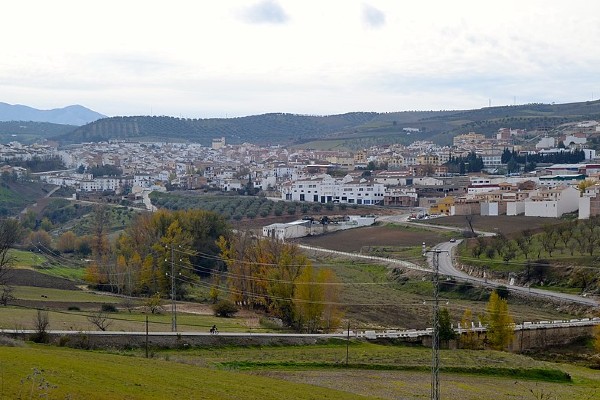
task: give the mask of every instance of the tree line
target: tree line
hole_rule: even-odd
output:
[[[473,172],[481,172],[484,167],[484,163],[482,157],[477,155],[475,152],[471,152],[466,156],[450,157],[449,161],[445,164],[448,168],[448,172],[453,173],[458,173],[463,174]]]
[[[507,164],[509,172],[518,172],[521,164],[525,166],[525,171],[531,171],[535,169],[537,165],[541,163],[558,164],[575,164],[585,160],[585,154],[583,150],[579,149],[561,151],[554,153],[543,154],[538,153],[530,154],[523,154],[519,153],[514,150],[511,151],[505,147],[501,156],[501,160],[502,164]]]
[[[198,210],[159,211],[151,214],[139,214],[112,245],[108,239],[106,230],[107,210],[100,207],[95,211],[91,243],[93,263],[86,269],[86,279],[100,289],[132,296],[168,297],[173,290],[177,299],[185,299],[191,287],[207,285],[206,280],[211,281],[209,295],[214,304],[224,299],[233,302],[239,307],[263,311],[269,315],[281,319],[284,325],[310,332],[333,329],[338,326],[341,313],[338,303],[338,293],[335,276],[332,271],[324,269],[315,270],[297,246],[268,239],[259,239],[248,234],[234,233],[223,217],[213,212]]]

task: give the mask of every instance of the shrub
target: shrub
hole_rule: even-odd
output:
[[[232,316],[239,311],[238,307],[232,302],[228,300],[220,300],[219,302],[212,306],[213,310],[215,316],[220,317],[224,317],[228,318]]]
[[[506,286],[502,285],[501,285],[496,288],[496,292],[500,298],[505,300],[509,298],[509,290]]]
[[[102,312],[118,312],[117,308],[112,304],[108,304],[104,303],[106,304],[102,304],[101,309]]]
[[[9,347],[22,347],[24,346],[23,342],[7,337],[3,336],[0,336],[0,346]]]
[[[62,335],[64,336],[60,336],[59,341],[58,343],[59,347],[63,347],[67,345],[70,341],[70,337],[68,336]]]

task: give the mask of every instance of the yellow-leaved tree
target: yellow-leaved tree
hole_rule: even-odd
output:
[[[323,269],[320,269],[317,276],[317,281],[323,285],[324,293],[323,301],[324,300],[322,319],[322,324],[321,328],[326,332],[331,332],[338,328],[341,322],[341,318],[343,317],[343,311],[340,305],[340,286],[337,278],[333,270],[327,268]]]
[[[460,347],[466,349],[478,349],[482,346],[478,336],[473,327],[473,318],[472,311],[467,308],[464,312],[460,322],[461,327],[462,331],[459,339]]]
[[[600,353],[600,325],[596,325],[594,328],[594,345],[596,352]]]
[[[334,330],[339,326],[342,315],[339,299],[339,286],[334,272],[329,269],[320,269],[317,273],[310,264],[303,268],[302,272],[295,283],[294,296],[294,312],[296,320],[295,322],[298,329],[312,333],[320,331],[329,332]]]
[[[508,310],[508,304],[507,300],[500,297],[496,291],[493,291],[486,307],[486,314],[484,319],[487,329],[487,339],[491,348],[497,350],[503,350],[511,343],[514,338],[514,321]]]
[[[296,287],[293,301],[296,319],[296,322],[299,328],[311,333],[317,332],[321,326],[321,321],[324,308],[324,287],[317,281],[317,277],[311,264],[303,268],[302,272],[296,281]]]
[[[341,315],[338,301],[339,291],[334,272],[325,269],[315,272],[308,259],[296,245],[271,239],[259,239],[242,232],[229,238],[221,237],[216,241],[227,268],[226,278],[229,297],[239,306],[252,309],[263,309],[273,316],[280,318],[285,325],[312,332],[323,330],[327,331],[337,328]],[[211,291],[211,295],[214,300],[221,295],[221,277],[213,275]]]

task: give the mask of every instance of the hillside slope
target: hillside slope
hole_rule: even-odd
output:
[[[160,116],[138,116],[105,118],[83,126],[71,132],[55,136],[56,140],[65,143],[76,143],[114,139],[132,140],[189,141],[210,145],[212,138],[225,137],[228,143],[236,144],[250,142],[262,145],[277,144],[296,144],[319,140],[362,140],[362,144],[391,143],[407,140],[405,128],[419,129],[418,137],[410,137],[410,141],[417,139],[433,140],[441,144],[448,144],[456,134],[473,131],[491,136],[501,127],[532,130],[543,127],[552,129],[566,123],[592,119],[600,119],[600,101],[564,104],[531,104],[515,106],[491,107],[473,110],[427,111],[411,111],[387,113],[359,112],[327,116],[316,116],[276,113],[236,118],[189,119]]]

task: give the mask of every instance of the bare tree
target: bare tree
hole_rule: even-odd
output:
[[[98,311],[98,312],[94,314],[87,317],[88,321],[94,325],[99,329],[102,331],[106,331],[108,327],[112,324],[112,320],[109,319],[106,313],[102,311]]]
[[[47,329],[49,325],[49,315],[47,311],[38,310],[36,316],[34,320],[34,326],[35,332],[32,338],[33,342],[43,343],[48,342],[48,336]]]
[[[542,233],[542,237],[541,244],[544,249],[549,255],[551,257],[554,250],[556,249],[557,243],[559,239],[559,235],[554,231],[552,227],[544,228],[544,232]]]
[[[530,242],[523,236],[519,236],[516,240],[516,243],[519,248],[527,260],[529,254],[531,250]]]
[[[598,222],[599,222],[597,217],[591,217],[584,221],[582,225],[582,234],[584,235],[586,248],[587,252],[592,257],[597,244],[600,240],[600,229],[598,226]]]

